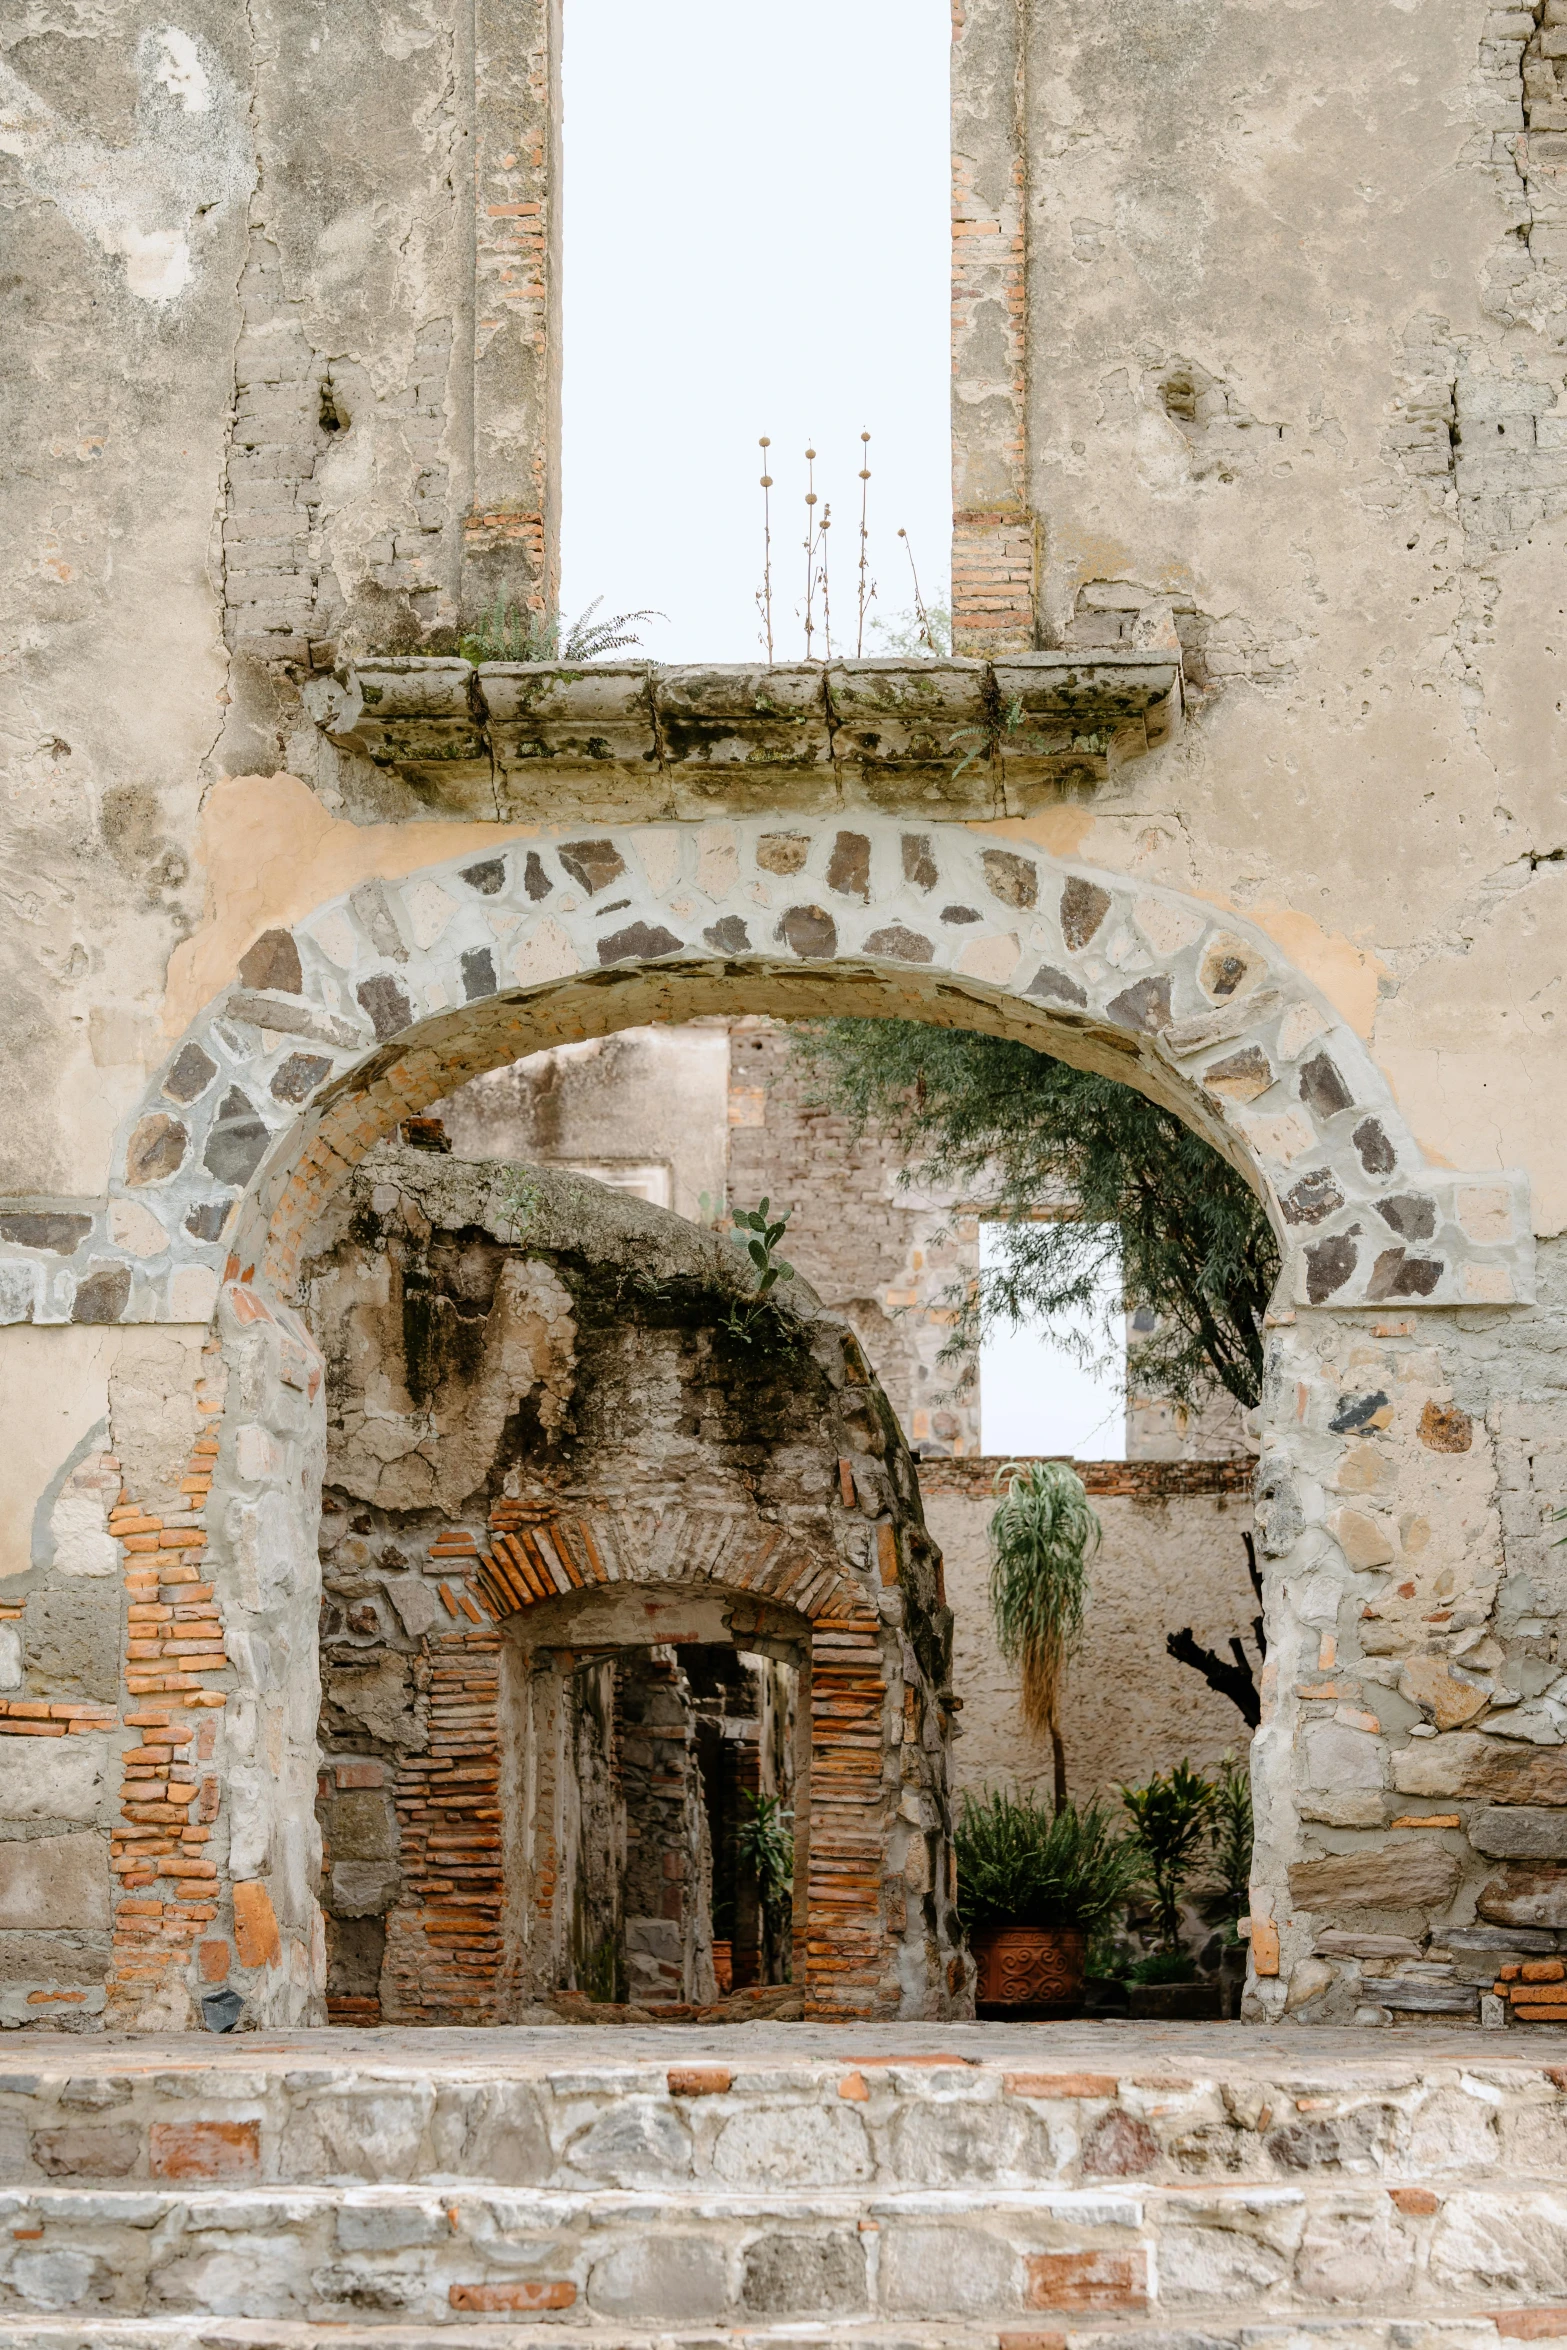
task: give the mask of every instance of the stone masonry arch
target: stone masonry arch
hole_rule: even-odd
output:
[[[550,1044],[705,1012],[883,1013],[1003,1033],[1124,1080],[1174,1109],[1249,1177],[1265,1200],[1287,1254],[1284,1300],[1297,1306],[1460,1306],[1529,1302],[1533,1264],[1523,1177],[1461,1174],[1429,1163],[1360,1038],[1260,929],[1229,912],[970,828],[866,819],[826,824],[775,816],[540,840],[434,866],[400,883],[367,879],[287,930],[268,929],[250,943],[229,986],[192,1023],[125,1128],[104,1208],[62,1259],[58,1234],[7,1243],[10,1293],[41,1319],[205,1321],[225,1269],[289,1289],[304,1227],[348,1167],[396,1123],[477,1073]]]
[[[281,1944],[265,1924],[259,2013],[276,2022],[305,2013],[320,1969],[312,1938],[308,1834],[288,1827],[315,1767],[309,1703],[288,1682],[306,1674],[315,1573],[307,1494],[321,1458],[320,1364],[291,1300],[309,1230],[354,1167],[403,1119],[484,1070],[552,1044],[707,1013],[896,1015],[1009,1036],[1122,1079],[1181,1114],[1255,1184],[1286,1251],[1270,1322],[1257,1494],[1271,1653],[1253,1762],[1257,1812],[1252,2013],[1275,2014],[1324,1931],[1354,1929],[1386,1878],[1398,1891],[1380,1906],[1406,1936],[1471,1914],[1487,1851],[1453,1828],[1417,1838],[1383,1791],[1490,1796],[1512,1755],[1404,1749],[1376,1714],[1341,1700],[1332,1662],[1354,1643],[1425,1713],[1487,1704],[1485,1685],[1450,1696],[1447,1654],[1503,1604],[1502,1514],[1488,1482],[1499,1436],[1474,1443],[1472,1332],[1507,1331],[1508,1310],[1533,1304],[1533,1247],[1525,1178],[1432,1164],[1354,1029],[1258,925],[1197,898],[1049,855],[1016,832],[865,817],[774,815],[514,838],[394,880],[363,879],[294,922],[251,938],[231,979],[178,1039],[119,1140],[106,1202],[93,1212],[7,1219],[0,1294],[17,1321],[215,1325],[203,1362],[207,1411],[223,1415],[160,1521],[129,1491],[106,1530],[140,1546],[202,1540],[210,1508],[217,1589],[234,1591],[229,1654],[182,1657],[178,1639],[141,1639],[126,1687],[141,1705],[234,1675],[231,1788],[249,1792],[235,1842],[236,1897],[280,1868],[287,1885]],[[1348,2021],[1357,1993],[1317,1956],[1303,1998]],[[167,2023],[173,2011],[127,1996],[112,2012]]]

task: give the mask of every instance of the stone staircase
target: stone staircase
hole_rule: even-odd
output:
[[[1412,2026],[1378,2034],[1223,2026],[820,2026],[758,2023],[734,2027],[312,2033],[156,2040],[37,2034],[13,2037],[0,2054],[0,2344],[7,2350],[300,2350],[515,2344],[528,2326],[561,2350],[759,2350],[773,2344],[903,2350],[1466,2350],[1567,2335],[1567,2034],[1532,2026],[1501,2036]]]

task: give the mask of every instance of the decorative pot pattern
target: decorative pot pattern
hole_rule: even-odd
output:
[[[979,1929],[971,1941],[978,1969],[977,1998],[982,2004],[1029,2006],[1080,2002],[1083,1995],[1087,1940],[1083,1929],[1012,1926]]]

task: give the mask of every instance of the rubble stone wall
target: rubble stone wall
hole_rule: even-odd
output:
[[[680,1657],[688,1643],[718,1642],[797,1663],[810,1693],[797,1705],[795,1971],[809,2012],[859,2015],[961,2012],[969,1990],[953,1911],[946,1770],[949,1622],[911,1460],[853,1337],[802,1289],[785,1314],[736,1331],[748,1288],[733,1244],[584,1178],[380,1149],[342,1187],[312,1238],[303,1269],[304,1314],[325,1352],[327,1427],[321,1801],[335,2013],[404,2022],[502,2022],[550,1992],[593,1990],[598,1935],[585,1933],[582,1895],[603,1908],[602,1824],[591,1819],[606,1736],[580,1676],[598,1657],[624,1658],[606,1702],[626,1758],[621,1918],[630,1991],[701,2004],[714,1996],[709,1899],[712,1862]],[[374,1917],[385,1939],[375,1990],[366,1990]]]

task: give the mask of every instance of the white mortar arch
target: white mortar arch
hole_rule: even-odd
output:
[[[1326,999],[1258,928],[1201,902],[974,829],[871,816],[827,822],[776,815],[695,825],[576,830],[438,864],[401,882],[367,881],[251,945],[232,984],[191,1024],[119,1137],[108,1198],[71,1253],[11,1243],[0,1264],[7,1319],[205,1322],[225,1270],[289,1289],[303,1232],[346,1168],[395,1123],[482,1071],[560,1041],[716,1011],[802,1017],[849,1011],[985,1029],[1119,1078],[1173,1109],[1243,1171],[1265,1200],[1286,1253],[1283,1301],[1336,1308],[1531,1303],[1532,1249],[1526,1180],[1520,1173],[1458,1174],[1427,1162],[1368,1052]]]

